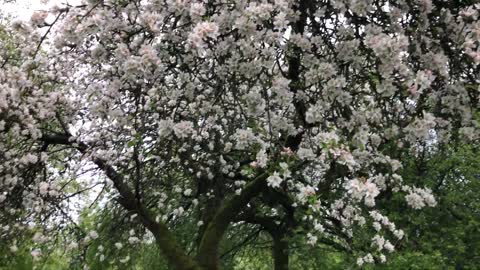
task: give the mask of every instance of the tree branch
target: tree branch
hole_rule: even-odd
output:
[[[200,243],[198,251],[197,258],[201,265],[207,269],[212,270],[219,269],[218,260],[218,250],[219,244],[224,234],[230,223],[241,210],[247,205],[250,200],[261,192],[266,186],[266,181],[265,181],[269,174],[265,171],[252,181],[248,183],[239,195],[236,195],[226,200],[217,212],[211,222],[209,222]]]
[[[166,225],[160,221],[156,222],[151,213],[138,201],[122,175],[118,173],[115,169],[104,160],[99,158],[93,158],[93,163],[106,174],[107,177],[112,181],[114,186],[120,194],[121,198],[119,202],[124,208],[137,214],[145,227],[152,232],[162,252],[167,259],[176,269],[183,270],[200,270],[201,268],[197,266],[195,262],[186,254],[178,244],[174,236]],[[52,135],[50,136],[43,136],[42,139],[45,148],[52,144],[69,145],[73,145],[73,143],[68,135]],[[86,144],[82,142],[79,142],[77,148],[80,152],[84,154],[88,148]]]

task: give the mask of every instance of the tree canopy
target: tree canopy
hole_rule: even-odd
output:
[[[34,13],[30,21],[15,21],[0,31],[0,227],[2,254],[29,253],[33,261],[45,261],[46,255],[61,256],[60,245],[73,255],[69,266],[103,269],[114,256],[118,262],[133,268],[137,261],[154,259],[153,269],[167,266],[176,270],[218,270],[255,264],[278,270],[313,267],[305,258],[310,249],[333,257],[319,262],[341,267],[341,262],[368,268],[391,259],[413,256],[408,250],[433,254],[459,262],[454,267],[468,267],[468,251],[439,249],[439,243],[427,239],[446,232],[454,239],[472,238],[472,247],[463,239],[467,249],[478,249],[478,177],[478,157],[479,123],[480,5],[472,1],[401,0],[277,0],[273,1],[227,0],[88,0],[76,5],[65,4]],[[271,249],[271,265],[257,247],[263,243]]]

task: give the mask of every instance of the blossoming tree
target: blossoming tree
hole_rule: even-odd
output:
[[[0,54],[0,214],[1,238],[10,244],[13,253],[20,234],[30,231],[36,244],[52,240],[54,232],[75,224],[72,214],[85,194],[101,205],[118,204],[130,217],[129,222],[142,225],[153,236],[162,253],[174,269],[220,269],[221,241],[232,228],[249,224],[261,227],[271,235],[276,269],[288,269],[288,243],[293,234],[303,235],[306,244],[328,243],[350,250],[355,228],[372,227],[371,245],[357,252],[358,264],[383,262],[404,234],[387,216],[377,202],[398,194],[405,197],[405,204],[416,209],[437,204],[428,187],[405,185],[399,172],[404,154],[415,155],[423,148],[447,143],[451,140],[478,140],[478,124],[475,120],[479,96],[480,31],[479,6],[470,1],[395,0],[277,0],[273,1],[221,0],[192,1],[188,0],[90,0],[77,6],[65,5],[34,14],[30,22],[15,22],[11,29],[14,54]],[[198,228],[192,256],[174,236],[174,220],[193,219]],[[92,230],[70,246],[86,245],[99,234]],[[43,250],[35,248],[31,255],[40,257]],[[131,234],[121,241],[142,238]]]

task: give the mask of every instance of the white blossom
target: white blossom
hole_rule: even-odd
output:
[[[18,247],[15,245],[11,245],[13,246],[9,246],[11,247],[9,248],[12,253],[16,253],[18,251]]]
[[[262,149],[257,153],[256,158],[256,162],[257,166],[261,168],[265,168],[267,166],[268,158],[268,157],[265,150],[263,149]]]
[[[407,194],[405,198],[407,202],[412,208],[416,209],[420,209],[426,206],[434,207],[436,205],[436,201],[434,197],[431,192],[431,190],[426,188],[427,189],[414,188],[414,189],[410,191],[408,195]]]
[[[35,261],[39,260],[42,255],[42,251],[39,249],[35,249],[30,252],[32,253],[30,253],[33,258],[34,262]]]
[[[99,236],[97,232],[95,231],[90,231],[88,235],[90,236],[90,238],[94,240],[98,238]]]
[[[274,172],[274,174],[268,177],[267,180],[267,185],[273,188],[278,188],[283,181],[283,180],[278,173],[279,172]]]

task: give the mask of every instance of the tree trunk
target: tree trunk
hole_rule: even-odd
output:
[[[274,270],[288,270],[289,268],[289,258],[288,241],[283,234],[279,234],[281,235],[272,235],[273,239],[273,243],[272,252],[274,263]]]
[[[244,207],[248,204],[250,200],[261,192],[266,185],[266,178],[268,177],[268,173],[264,172],[245,186],[240,195],[235,195],[225,200],[221,207],[217,211],[214,217],[207,226],[200,243],[197,254],[197,260],[203,269],[216,270],[220,269],[219,249],[220,243],[231,222]]]

